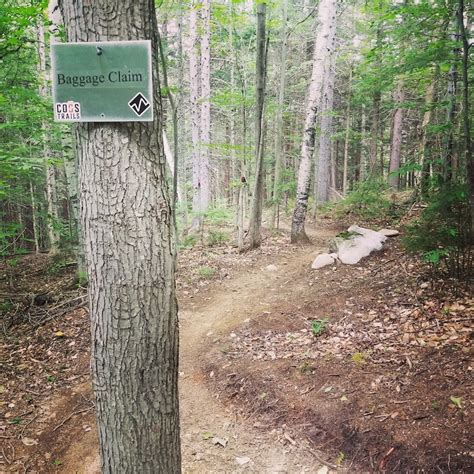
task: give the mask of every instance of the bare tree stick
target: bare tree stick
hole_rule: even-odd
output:
[[[53,432],[60,428],[61,427],[74,416],[89,411],[93,408],[95,408],[93,406],[80,410],[72,412],[69,416],[68,416],[58,425],[52,430]]]

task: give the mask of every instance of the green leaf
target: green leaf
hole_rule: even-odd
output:
[[[462,399],[461,397],[457,397],[451,396],[450,399],[454,405],[458,408],[462,410],[463,406],[462,405]]]
[[[18,417],[15,417],[8,421],[9,424],[16,425],[20,424],[23,421],[22,418]]]

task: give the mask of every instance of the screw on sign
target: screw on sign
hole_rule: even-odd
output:
[[[128,103],[128,104],[133,111],[139,116],[140,116],[150,107],[150,103],[141,93],[137,93]]]

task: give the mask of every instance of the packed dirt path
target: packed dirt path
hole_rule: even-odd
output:
[[[208,388],[205,379],[214,374],[202,372],[207,349],[214,344],[232,336],[232,330],[243,325],[264,312],[275,310],[290,300],[303,300],[308,288],[306,277],[313,258],[323,249],[327,248],[327,242],[336,232],[331,230],[321,229],[311,235],[315,245],[308,247],[286,247],[277,255],[259,255],[252,267],[243,269],[231,279],[213,285],[205,296],[185,297],[180,306],[181,343],[180,388],[182,447],[183,455],[183,471],[190,473],[291,473],[316,472],[323,466],[318,460],[317,453],[308,449],[303,441],[290,439],[283,442],[272,432],[250,419],[245,420],[228,410]],[[86,444],[81,442],[70,448],[63,458],[63,467],[67,472],[88,473],[100,472],[96,437],[90,436]],[[327,472],[325,468],[320,472]]]

